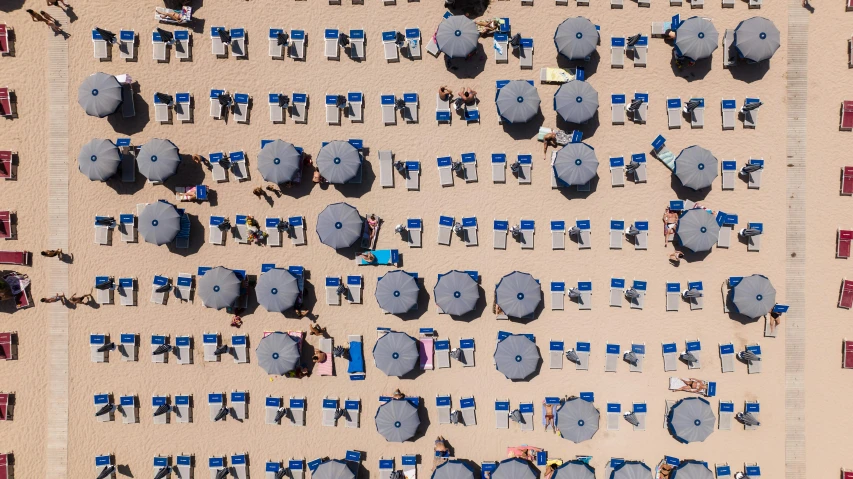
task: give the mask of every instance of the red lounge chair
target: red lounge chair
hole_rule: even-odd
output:
[[[851,241],[853,241],[853,230],[845,230],[839,229],[837,236],[837,245],[836,258],[849,258],[851,254]]]
[[[853,167],[847,166],[842,168],[841,195],[853,195]]]
[[[30,265],[30,253],[26,251],[0,251],[0,264],[6,264],[26,266]]]
[[[8,332],[0,333],[0,360],[9,360],[13,359],[14,354],[12,340],[12,333]],[[0,479],[2,479],[2,475],[0,475]]]
[[[0,421],[11,420],[9,403],[11,394],[5,393],[0,393]]]
[[[16,309],[21,309],[29,307],[31,304],[30,298],[28,294],[27,290],[25,290],[15,295],[16,305]]]
[[[0,88],[0,116],[12,116],[12,107],[10,97],[10,91],[7,86]]]
[[[7,211],[0,211],[0,239],[9,239],[13,238],[13,230],[11,222],[11,212]]]
[[[10,53],[9,44],[9,40],[8,29],[6,24],[0,24],[0,54],[4,55]],[[0,479],[6,476],[0,475]]]
[[[6,453],[0,455],[0,479],[8,479],[12,476],[10,475],[11,467],[10,454]]]
[[[843,279],[842,284],[840,297],[838,305],[839,308],[849,309],[853,308],[853,281]]]
[[[853,369],[853,341],[847,340],[843,340],[843,362],[842,367],[846,369]],[[848,478],[853,479],[853,472],[846,472],[844,476],[846,479]]]
[[[840,125],[840,130],[845,131],[849,131],[853,130],[853,101],[843,101],[842,103]]]
[[[14,179],[15,175],[13,163],[12,159],[13,153],[12,151],[0,151],[0,178],[8,180]]]

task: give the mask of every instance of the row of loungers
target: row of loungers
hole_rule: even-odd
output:
[[[626,123],[626,112],[632,114],[631,121],[635,123],[644,124],[647,120],[649,104],[649,93],[636,92],[630,101],[642,100],[640,108],[632,112],[628,110],[630,103],[625,94],[611,94],[611,122],[615,125],[622,125]],[[680,128],[682,123],[682,117],[686,116],[689,120],[692,128],[704,128],[705,120],[705,98],[691,98],[683,103],[695,100],[700,104],[688,114],[680,98],[667,98],[666,107],[669,129]],[[744,128],[753,129],[757,127],[758,114],[760,107],[746,110],[737,108],[737,101],[733,98],[723,98],[720,102],[721,108],[722,130],[731,130],[735,128],[737,115],[740,115]],[[760,103],[760,99],[756,97],[747,97],[744,101],[744,105]]]

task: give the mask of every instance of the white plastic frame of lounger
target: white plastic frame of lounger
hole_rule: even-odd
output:
[[[451,368],[450,355],[450,342],[448,338],[439,338],[434,341],[434,364],[436,369]]]
[[[420,179],[421,165],[419,161],[415,160],[409,160],[405,162],[406,168],[406,186],[407,190],[411,191],[415,191],[419,190],[420,186]]]
[[[475,401],[473,396],[471,397],[464,397],[460,399],[460,409],[462,417],[462,420],[465,426],[472,426],[476,425],[476,406]]]
[[[247,347],[247,336],[243,335],[232,335],[231,342],[231,348],[235,364],[242,364],[248,362]]]
[[[436,161],[437,161],[437,165],[439,174],[440,186],[445,187],[454,186],[454,178],[452,166],[452,158],[448,156],[444,157],[438,157]]]
[[[645,402],[641,403],[634,402],[632,406],[632,412],[637,420],[638,424],[633,426],[634,431],[642,431],[646,430],[646,423],[647,405]]]
[[[688,363],[688,369],[701,369],[701,343],[698,339],[691,341],[685,341],[685,348],[687,352],[692,354],[696,358],[696,362]]]
[[[666,372],[677,371],[678,357],[677,347],[676,343],[662,343],[662,352],[664,363],[664,371]]]
[[[344,401],[344,408],[345,428],[360,428],[360,416],[361,402],[359,398],[346,398]]]
[[[509,429],[509,423],[510,403],[508,399],[495,399],[495,407],[496,429]]]
[[[451,419],[450,417],[451,413],[451,408],[452,400],[450,395],[436,395],[436,406],[438,418],[438,424],[451,424]]]
[[[720,400],[718,408],[718,429],[727,431],[732,429],[732,426],[734,414],[734,405],[732,401],[726,401]]]
[[[551,340],[549,342],[549,369],[563,369],[563,360],[565,352],[565,344],[563,341]]]
[[[622,418],[621,407],[621,403],[606,403],[607,426],[607,430],[612,431],[619,430],[619,426]]]
[[[453,217],[445,216],[440,216],[439,219],[438,232],[437,241],[439,245],[450,245],[452,234],[453,228],[455,221]]]
[[[721,362],[721,369],[722,373],[730,373],[735,371],[735,351],[734,346],[731,342],[729,343],[719,343],[719,354]]]
[[[589,370],[589,363],[591,344],[588,342],[577,341],[576,346],[574,351],[577,356],[579,360],[576,364],[576,370]]]
[[[678,311],[682,298],[681,293],[680,283],[666,283],[666,311],[671,312]]]
[[[620,344],[608,343],[606,344],[605,365],[605,372],[617,372],[618,364],[620,360],[621,348]]]
[[[265,424],[270,425],[278,425],[279,423],[276,419],[278,412],[282,406],[282,401],[280,397],[267,396],[265,399]]]
[[[529,403],[519,403],[519,412],[521,413],[522,419],[520,426],[521,431],[534,431],[534,412],[533,403],[527,402]]]
[[[550,282],[551,302],[551,310],[564,310],[565,296],[566,296],[565,287],[565,282]]]
[[[305,396],[300,396],[296,397],[292,395],[289,400],[289,408],[291,420],[295,426],[305,426]]]
[[[495,219],[493,225],[493,237],[494,249],[501,249],[505,250],[507,246],[508,226],[508,220],[499,220]]]
[[[631,348],[631,352],[636,356],[637,360],[636,365],[629,363],[629,371],[642,373],[644,364],[645,354],[645,343],[632,343]]]
[[[327,397],[322,400],[322,425],[326,427],[337,427],[337,422],[335,415],[339,402],[337,397]]]
[[[535,220],[525,220],[520,220],[521,242],[521,249],[534,249],[535,225]]]
[[[136,51],[135,49],[136,45],[136,34],[134,30],[120,30],[119,35],[119,46],[120,58],[125,59],[128,61],[135,59]]]
[[[380,182],[380,186],[384,188],[394,188],[394,182],[393,153],[391,150],[380,150],[378,154],[379,158]]]

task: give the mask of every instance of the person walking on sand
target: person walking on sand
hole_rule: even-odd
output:
[[[26,12],[30,14],[32,21],[37,22],[43,22],[48,24],[49,26],[49,22],[42,16],[38,13],[31,9],[27,9]]]
[[[47,6],[59,6],[60,3],[65,9],[72,9],[73,7],[68,4],[63,0],[46,0]]]
[[[263,199],[266,195],[266,194],[263,188],[259,187],[255,187],[252,192],[258,199]]]
[[[65,298],[65,297],[64,293],[58,293],[53,296],[54,297],[41,298],[39,302],[46,303],[64,302]]]
[[[45,250],[40,253],[44,257],[58,257],[60,260],[63,255],[63,253],[62,249],[57,249],[53,250]]]
[[[90,301],[94,301],[94,298],[90,292],[81,296],[74,295],[68,300],[71,304],[80,305],[88,304]]]
[[[326,329],[317,324],[311,324],[309,328],[309,335],[315,336],[319,336],[323,337],[326,333]]]
[[[675,266],[679,265],[682,258],[684,258],[684,254],[679,251],[677,251],[669,255],[669,261]]]

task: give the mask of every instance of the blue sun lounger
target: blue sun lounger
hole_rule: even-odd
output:
[[[371,252],[375,256],[375,261],[371,262],[366,261],[364,258],[360,257],[356,258],[356,263],[358,266],[367,265],[398,265],[400,261],[399,250],[395,249],[391,249],[389,250],[376,250]]]

